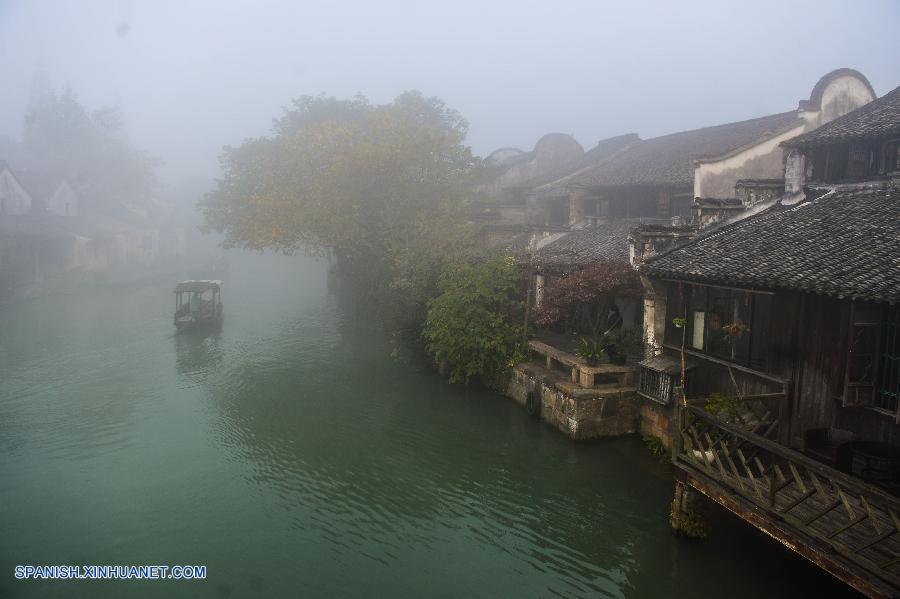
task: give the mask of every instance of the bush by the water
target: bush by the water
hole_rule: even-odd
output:
[[[430,302],[424,330],[428,350],[437,362],[446,368],[451,382],[467,383],[475,377],[494,389],[502,387],[511,367],[525,355],[526,343],[522,328],[524,304],[522,300],[525,281],[523,271],[510,258],[495,258],[481,262],[464,262],[453,266],[443,276],[440,284],[441,294]]]

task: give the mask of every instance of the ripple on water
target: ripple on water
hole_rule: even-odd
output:
[[[51,558],[78,555],[86,562],[107,559],[210,561],[210,596],[295,595],[299,587],[309,596],[367,596],[376,588],[391,596],[423,596],[434,590],[453,596],[654,596],[690,583],[700,596],[718,590],[700,574],[726,569],[729,562],[714,552],[672,550],[664,516],[671,490],[669,481],[635,476],[635,461],[643,448],[625,441],[601,447],[571,444],[495,395],[444,385],[429,373],[385,359],[385,340],[345,322],[322,291],[304,290],[290,262],[280,278],[253,273],[254,284],[228,283],[226,322],[217,334],[172,335],[170,317],[171,286],[136,288],[111,297],[103,295],[20,308],[14,316],[0,314],[0,335],[13,330],[21,350],[10,356],[8,338],[1,339],[0,367],[12,366],[0,379],[0,463],[11,484],[0,490],[5,509],[0,512],[0,565],[20,555]],[[745,576],[734,597],[802,587],[788,579],[767,583],[755,562],[727,572],[731,580]],[[75,479],[57,499],[51,491],[62,487],[52,476]]]

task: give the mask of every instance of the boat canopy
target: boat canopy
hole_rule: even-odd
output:
[[[190,292],[197,292],[202,293],[208,290],[219,290],[222,283],[220,280],[187,280],[177,284],[174,291],[175,293]]]

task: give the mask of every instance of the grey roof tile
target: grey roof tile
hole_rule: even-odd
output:
[[[695,240],[649,260],[640,268],[645,274],[708,283],[753,288],[786,289],[833,296],[895,303],[900,301],[900,188],[888,185],[841,187],[828,190],[817,198],[789,206],[778,204],[762,212],[701,236]]]
[[[571,179],[570,184],[591,187],[612,187],[634,185],[665,185],[692,184],[694,177],[694,159],[723,155],[759,139],[767,134],[780,130],[799,120],[796,111],[792,111],[759,118],[666,135],[637,142],[619,155],[591,169],[587,169]]]

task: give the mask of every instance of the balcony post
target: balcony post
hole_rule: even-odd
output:
[[[672,453],[673,461],[677,460],[680,455],[683,451],[683,442],[682,431],[685,430],[685,410],[686,400],[683,387],[679,386],[675,387],[673,394],[675,423],[672,442],[673,451]]]
[[[685,482],[681,480],[676,480],[670,515],[670,523],[673,533],[693,538],[702,538],[706,536],[706,525],[704,519],[696,512],[700,497],[698,493]]]

